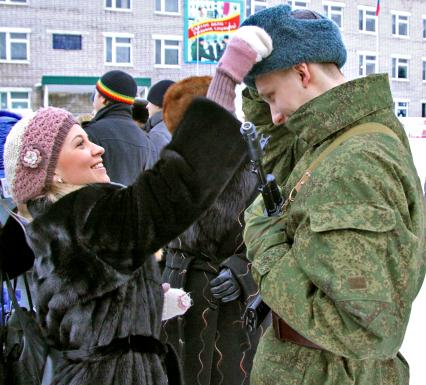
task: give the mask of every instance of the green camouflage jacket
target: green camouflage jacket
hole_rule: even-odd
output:
[[[408,384],[408,365],[398,352],[404,337],[412,303],[420,288],[425,274],[425,211],[420,182],[414,167],[407,137],[392,110],[392,98],[386,75],[375,75],[345,83],[329,91],[301,107],[288,121],[285,128],[293,133],[295,139],[282,144],[284,149],[294,146],[295,141],[303,141],[306,150],[292,170],[276,167],[275,172],[292,172],[288,175],[277,175],[277,180],[286,181],[283,190],[286,197],[308,167],[331,142],[350,127],[367,122],[382,123],[394,131],[400,140],[380,133],[358,135],[347,140],[322,161],[286,212],[278,218],[264,218],[261,200],[257,199],[246,213],[245,239],[253,274],[258,281],[263,299],[276,313],[303,336],[323,347],[322,351],[281,342],[275,338],[272,330],[268,330],[259,345],[252,374],[252,384],[320,384],[395,385]]]

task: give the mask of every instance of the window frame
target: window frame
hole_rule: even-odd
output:
[[[128,8],[121,8],[116,6],[117,4],[117,0],[111,0],[113,5],[111,7],[107,7],[107,3],[106,5],[107,0],[104,0],[104,9],[108,11],[119,12],[132,12],[133,10],[133,4],[132,0],[129,0],[130,4],[130,7]]]
[[[32,88],[22,87],[0,87],[0,94],[5,93],[7,94],[7,105],[6,109],[13,112],[17,112],[30,111],[31,109]],[[28,98],[26,99],[15,99],[18,100],[27,100],[28,102],[28,108],[23,109],[19,108],[12,108],[12,101],[11,94],[14,92],[24,92],[28,93]],[[0,108],[3,109],[3,108],[0,103]],[[1,104],[1,99],[0,102]]]
[[[367,58],[365,57],[370,56],[374,56],[375,58],[375,68],[373,73],[378,73],[378,69],[379,57],[378,53],[375,51],[357,51],[357,56],[358,72],[358,76],[364,77],[369,75],[370,74],[366,74]],[[359,74],[360,66],[360,58],[362,55],[364,61],[363,65],[364,69],[362,74]]]
[[[266,9],[268,6],[268,0],[247,0],[246,4],[249,3],[250,5],[249,10],[250,8],[250,12],[251,13],[247,12],[247,17],[256,13],[255,8],[256,10],[256,6],[260,6],[263,8],[260,10]]]
[[[406,116],[403,117],[408,117],[409,115],[409,111],[410,99],[404,98],[396,98],[393,100],[394,104],[394,112],[397,117],[400,118],[398,115],[398,103],[407,103],[406,110]]]
[[[104,66],[114,66],[133,67],[133,46],[134,34],[127,33],[103,32],[104,42]],[[117,47],[124,46],[128,44],[129,45],[130,51],[130,62],[128,63],[117,62],[117,50],[116,52]],[[107,38],[113,38],[112,45],[112,61],[107,63]],[[130,43],[118,43],[114,42],[116,38],[130,38]]]
[[[0,63],[28,64],[30,63],[30,39],[31,29],[25,28],[0,27],[0,33],[6,33],[6,59],[0,59]],[[11,33],[26,33],[26,59],[12,59],[11,54],[12,50],[11,49],[13,41],[11,43]],[[16,39],[16,42],[23,42],[23,39]]]
[[[391,80],[394,81],[408,82],[410,77],[410,64],[411,56],[407,55],[398,55],[394,54],[390,56],[391,58]],[[405,78],[394,77],[393,74],[393,60],[396,59],[396,73],[398,73],[398,65],[399,59],[406,60],[407,60],[407,77]]]
[[[377,35],[378,31],[378,18],[375,14],[376,10],[375,7],[367,6],[362,6],[362,5],[357,7],[358,21],[358,32],[365,34],[373,35]],[[365,29],[367,25],[367,12],[373,12],[374,16],[368,15],[368,18],[374,18],[375,27],[375,31],[368,31]],[[359,22],[360,24],[359,16],[359,12],[362,11],[363,13],[363,29],[359,29]]]
[[[331,16],[332,12],[331,7],[340,7],[341,9],[341,17],[342,25],[338,27],[342,32],[344,29],[343,25],[344,23],[344,9],[346,6],[346,4],[342,2],[333,1],[327,0],[323,0],[322,4],[323,8],[323,14],[326,16],[330,19],[334,21]],[[325,13],[325,6],[329,7],[329,11]]]
[[[82,51],[83,49],[83,35],[81,34],[76,33],[58,32],[52,32],[52,49],[56,51],[56,50],[65,51]],[[80,48],[76,49],[54,48],[54,37],[55,35],[70,36],[76,36],[80,37]]]
[[[78,51],[82,51],[84,50],[83,43],[83,37],[89,35],[89,32],[76,31],[62,30],[57,30],[47,29],[46,32],[52,35],[52,48],[53,50],[57,50],[58,49],[53,49],[53,36],[54,34],[71,35],[77,35],[81,36],[82,40],[82,48]],[[76,50],[72,50],[70,51],[74,51]]]
[[[160,10],[157,10],[156,7],[156,2],[154,5],[154,12],[155,14],[173,16],[180,16],[182,13],[181,5],[181,1],[177,0],[176,0],[178,7],[178,11],[176,12],[170,12],[165,10],[165,2],[168,0],[160,0],[161,2]]]
[[[181,35],[172,35],[156,34],[152,35],[153,44],[154,50],[153,48],[154,56],[154,68],[171,68],[175,69],[177,68],[181,68],[182,64],[182,43],[183,39]],[[178,64],[164,64],[165,58],[165,51],[167,47],[164,46],[166,40],[171,40],[179,42],[177,46],[170,46],[171,50],[175,48],[173,47],[177,47],[178,55]],[[157,39],[161,41],[161,63],[159,64],[156,63],[156,43]]]
[[[410,37],[410,20],[411,14],[410,12],[396,11],[391,11],[391,31],[392,37],[407,39],[411,38]],[[407,22],[406,20],[407,28],[407,35],[400,35],[399,32],[399,27],[400,21],[398,22],[400,16],[407,17]],[[395,16],[395,23],[396,33],[393,32],[393,20]]]
[[[290,5],[292,10],[307,9],[308,9],[310,2],[310,0],[287,0],[287,4]],[[293,3],[295,2],[304,2],[306,5],[302,7],[303,6],[297,6],[293,7],[293,5],[289,3]]]

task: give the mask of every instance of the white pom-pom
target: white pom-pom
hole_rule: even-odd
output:
[[[174,288],[169,288],[164,294],[164,301],[162,317],[162,321],[184,314],[189,308],[193,304],[189,294],[184,291],[185,290]]]

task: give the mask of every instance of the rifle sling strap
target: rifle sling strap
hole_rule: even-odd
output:
[[[392,137],[399,141],[398,136],[389,128],[379,123],[367,123],[355,126],[336,138],[310,165],[292,190],[283,206],[283,211],[285,211],[291,202],[294,201],[295,193],[298,193],[310,178],[313,172],[324,159],[332,152],[344,142],[357,135],[375,133],[381,133]]]

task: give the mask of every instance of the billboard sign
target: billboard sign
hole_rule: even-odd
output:
[[[184,49],[184,61],[187,63],[203,63],[208,64],[217,63],[224,51],[229,40],[239,27],[244,17],[244,0],[231,0],[227,1],[217,0],[186,0],[185,5],[184,26],[185,30]]]

